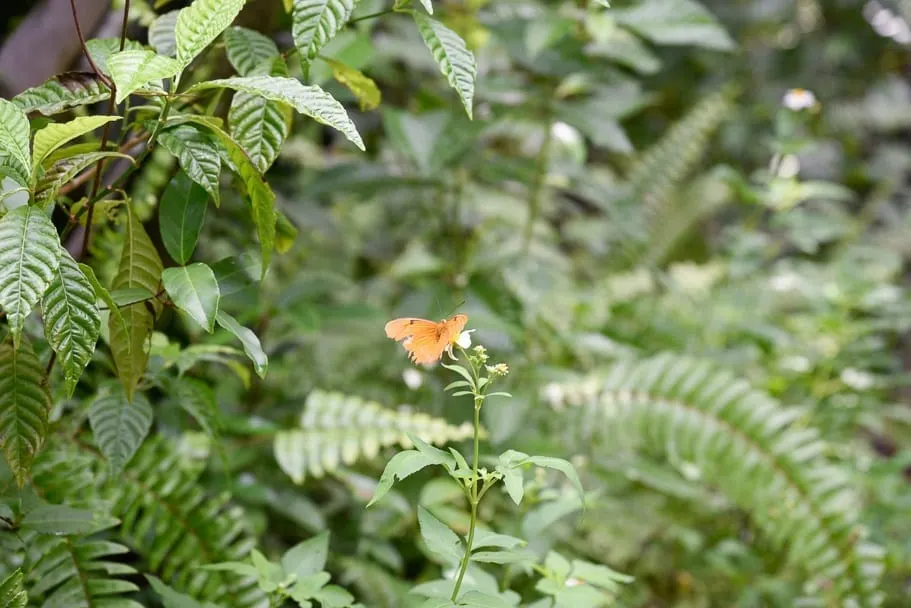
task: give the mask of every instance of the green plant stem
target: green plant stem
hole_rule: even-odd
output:
[[[535,172],[529,197],[529,203],[528,216],[524,232],[522,249],[523,255],[527,255],[533,234],[534,225],[538,218],[540,211],[541,199],[543,195],[544,186],[550,161],[550,150],[552,142],[552,120],[548,110],[543,141],[536,159]]]
[[[475,395],[474,420],[472,477],[468,495],[470,506],[470,523],[468,536],[466,542],[465,553],[461,561],[459,572],[450,600],[456,602],[470,559],[476,526],[478,506],[480,499],[483,495],[483,491],[479,489],[478,469],[479,457],[479,446],[480,412],[484,397],[480,395]]]
[[[358,22],[375,18],[388,14],[395,12],[395,9],[387,9],[369,14],[353,19],[349,20],[348,25],[353,24]]]

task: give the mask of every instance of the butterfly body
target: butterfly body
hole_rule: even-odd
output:
[[[457,314],[449,319],[444,319],[438,322],[420,318],[403,318],[395,319],[387,323],[385,327],[386,337],[401,342],[413,362],[421,364],[431,364],[439,360],[444,352],[457,340],[468,320],[467,315]]]

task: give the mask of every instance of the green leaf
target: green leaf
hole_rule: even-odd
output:
[[[322,48],[344,27],[358,3],[358,0],[294,0],[292,4],[292,35],[305,74],[309,64],[319,53]]]
[[[208,134],[191,125],[182,125],[164,130],[158,136],[156,140],[177,158],[181,168],[191,179],[202,187],[211,195],[217,207],[220,203],[220,185],[221,159],[217,145]]]
[[[68,252],[61,247],[59,264],[52,282],[44,295],[42,303],[45,334],[49,343],[58,356],[63,368],[67,395],[71,396],[84,369],[93,356],[95,345],[101,329],[101,317],[97,306],[95,290]]]
[[[328,557],[329,541],[329,532],[324,532],[312,538],[298,544],[286,551],[280,560],[285,573],[296,575],[298,579],[323,571]]]
[[[94,72],[84,72],[74,71],[60,74],[53,77],[42,84],[28,89],[13,97],[12,102],[25,113],[38,112],[46,116],[50,116],[72,108],[90,104],[110,98],[110,89],[104,85]]]
[[[133,158],[129,155],[113,151],[92,151],[62,158],[53,163],[38,179],[35,188],[35,200],[40,203],[45,203],[56,199],[59,189],[88,167],[92,166],[102,159],[111,158],[122,158],[133,162]],[[52,160],[57,154],[53,154],[47,160]],[[70,147],[60,151],[70,150]]]
[[[326,63],[332,68],[333,76],[336,80],[351,91],[358,100],[361,111],[368,111],[376,109],[381,104],[381,93],[375,82],[361,71],[335,60],[326,58]]]
[[[428,510],[422,506],[418,506],[418,519],[422,537],[430,550],[451,565],[459,563],[463,557],[464,551],[461,539],[449,528],[438,519]]]
[[[573,560],[572,565],[572,576],[578,579],[610,591],[618,589],[618,583],[628,584],[634,581],[634,577],[619,573],[603,565],[588,562],[580,560]]]
[[[367,504],[368,508],[380,500],[391,489],[397,478],[400,481],[428,466],[437,465],[445,465],[454,466],[454,460],[452,456],[440,450],[430,451],[407,450],[398,453],[388,462],[380,479],[373,497]]]
[[[85,264],[79,263],[78,267],[91,285],[97,299],[101,299],[106,304],[111,315],[110,317],[111,321],[116,323],[122,333],[126,333],[127,329],[126,322],[118,305],[109,292],[99,281],[95,275],[93,269]]]
[[[112,121],[120,120],[120,116],[82,116],[65,123],[51,123],[36,132],[34,137],[33,152],[33,167],[37,168],[52,152],[72,140],[82,136]]]
[[[159,226],[164,246],[173,259],[180,264],[186,264],[192,256],[205,218],[208,201],[208,193],[184,172],[179,172],[170,182],[161,197],[159,209]]]
[[[108,68],[107,62],[110,56],[120,51],[120,46],[121,42],[119,38],[91,39],[86,42],[86,46],[93,60],[103,74],[110,76],[110,72]],[[145,50],[145,47],[140,43],[134,40],[126,39],[124,45],[124,50]]]
[[[116,86],[116,93],[115,102],[120,103],[134,92],[144,87],[151,82],[173,77],[179,73],[184,66],[176,60],[148,50],[125,50],[113,54],[108,58],[107,63],[113,81]]]
[[[0,446],[19,487],[23,486],[27,478],[28,468],[46,437],[50,404],[50,396],[44,381],[44,368],[40,363],[27,342],[16,348],[9,339],[0,344]]]
[[[0,582],[0,606],[7,608],[26,608],[28,598],[24,586],[24,575],[20,569],[16,569],[7,578]]]
[[[568,461],[559,458],[540,456],[529,456],[528,461],[540,467],[553,469],[561,472],[567,477],[579,494],[581,498],[584,498],[584,492],[581,481],[574,466]]]
[[[441,71],[447,78],[450,85],[458,94],[469,117],[473,116],[473,99],[477,67],[474,56],[468,49],[461,37],[440,22],[416,11],[412,15],[417,24],[420,33]]]
[[[268,100],[249,92],[237,91],[233,97],[228,116],[228,123],[232,137],[245,151],[260,173],[265,173],[277,157],[289,132],[292,119],[291,109],[286,104]],[[272,76],[287,76],[287,68],[282,59],[275,60],[270,70]]]
[[[152,300],[156,295],[150,291],[141,287],[128,287],[124,288],[120,288],[110,291],[109,295],[116,304],[116,306],[122,308],[133,304]]]
[[[504,470],[504,485],[508,494],[515,504],[519,505],[524,495],[524,477],[521,468],[512,468]]]
[[[268,367],[268,360],[256,335],[250,330],[242,326],[230,315],[223,311],[218,311],[216,318],[218,325],[230,332],[241,342],[246,355],[253,363],[257,374],[260,378],[264,378]]]
[[[164,608],[219,608],[215,605],[208,602],[202,603],[188,595],[178,592],[154,576],[146,574],[145,576],[153,590],[161,599]]]
[[[148,363],[148,353],[146,346],[154,321],[153,311],[149,309],[160,305],[153,301],[132,304],[122,309],[123,325],[112,315],[109,325],[111,348],[118,374],[128,399],[132,399],[135,387],[144,374]],[[134,213],[129,212],[124,243],[118,272],[112,284],[113,289],[142,288],[153,294],[157,293],[162,271],[162,262],[142,225]]]
[[[191,5],[181,10],[177,18],[175,31],[177,58],[182,67],[186,66],[224,31],[234,20],[243,8],[245,0],[195,0]]]
[[[150,46],[161,56],[172,57],[176,56],[176,46],[175,31],[179,10],[173,10],[160,15],[150,24],[148,30],[148,41]]]
[[[459,599],[459,606],[463,606],[467,608],[513,608],[513,605],[509,603],[497,596],[488,594],[477,590],[471,590],[463,594]]]
[[[38,507],[28,512],[21,521],[22,529],[35,531],[40,534],[67,535],[87,534],[96,531],[103,522],[97,518],[93,512],[88,510],[73,508],[69,506],[60,504],[47,504]]]
[[[153,410],[147,398],[141,393],[134,393],[131,400],[119,387],[99,394],[89,407],[89,419],[95,441],[109,463],[113,474],[119,473],[135,454],[151,428],[153,417]]]
[[[724,28],[706,8],[694,0],[645,0],[632,7],[624,9],[613,9],[610,14],[617,22],[628,27],[657,44],[672,45],[693,45],[720,51],[729,51],[735,49],[736,45]]]
[[[508,535],[496,533],[479,527],[476,531],[473,543],[473,550],[488,547],[495,547],[505,549],[513,549],[524,546],[528,543],[522,539]]]
[[[0,98],[0,175],[7,175],[23,186],[29,185],[32,173],[31,168],[29,146],[29,138],[30,132],[28,119],[23,111],[15,104],[8,100]]]
[[[212,88],[228,88],[258,95],[266,99],[288,104],[301,113],[338,130],[361,150],[365,149],[363,142],[354,124],[341,104],[327,92],[315,85],[305,86],[296,79],[272,76],[249,76],[214,80],[200,83],[191,88],[190,91]]]
[[[280,53],[273,40],[258,32],[244,27],[235,26],[227,29],[224,34],[226,53],[229,61],[240,76],[247,76],[259,71],[265,63],[279,57]]]
[[[195,378],[182,376],[174,381],[171,392],[174,399],[200,426],[209,437],[215,438],[221,426],[221,421],[214,393],[208,385]]]
[[[257,572],[259,587],[267,593],[272,593],[285,581],[285,574],[280,565],[271,562],[267,559],[258,550],[254,549],[251,552],[252,561]]]
[[[320,602],[322,608],[348,608],[353,603],[355,599],[353,595],[343,588],[336,585],[328,585],[314,594],[314,599]]]
[[[23,206],[15,209],[0,219],[0,306],[6,311],[8,324],[16,347],[19,345],[24,322],[49,286],[59,264],[60,247],[56,229],[42,210],[33,206]]]
[[[215,320],[218,310],[218,304],[220,297],[218,286],[214,273],[210,267],[202,263],[195,263],[188,266],[165,269],[162,274],[162,280],[165,288],[175,305],[181,310],[186,313],[210,333],[214,330]]]

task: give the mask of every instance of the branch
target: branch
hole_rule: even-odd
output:
[[[101,81],[112,90],[112,100],[114,96],[114,83],[100,70],[88,51],[86,44],[85,38],[83,34],[76,9],[75,0],[70,0],[70,4],[73,18],[80,45],[87,60],[92,69]],[[129,8],[129,0],[127,0],[125,10]],[[121,43],[121,50],[123,50],[123,43]]]

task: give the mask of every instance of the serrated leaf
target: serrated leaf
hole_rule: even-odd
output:
[[[46,116],[50,116],[72,108],[90,104],[110,98],[110,89],[102,83],[94,72],[85,72],[73,71],[56,75],[42,84],[28,89],[13,97],[12,102],[25,113],[38,112]]]
[[[28,120],[24,112],[13,102],[0,98],[0,175],[6,174],[23,186],[29,185],[31,176],[31,168],[29,146],[29,138],[30,132]]]
[[[45,334],[50,345],[57,354],[63,368],[67,396],[71,396],[84,369],[93,356],[95,345],[101,329],[101,317],[96,302],[96,296],[93,287],[68,252],[61,247],[59,264],[52,282],[44,295],[42,304]]]
[[[0,582],[0,606],[7,608],[26,608],[28,598],[24,586],[24,576],[21,570],[17,569],[10,574],[7,578]]]
[[[211,268],[203,263],[195,263],[188,266],[165,269],[162,274],[162,281],[167,292],[176,306],[191,317],[210,333],[214,331],[215,319],[218,309],[218,304],[220,296],[217,281]]]
[[[33,206],[23,206],[12,211],[0,219],[0,307],[6,311],[8,323],[16,348],[19,344],[24,322],[49,286],[59,263],[60,246],[56,229],[42,210]]]
[[[353,93],[358,100],[362,111],[368,111],[376,109],[381,104],[381,93],[375,82],[360,71],[335,60],[326,58],[326,62],[332,69],[334,78]]]
[[[50,406],[50,396],[44,383],[44,369],[26,341],[16,348],[9,339],[0,344],[0,448],[20,488],[25,484],[28,470],[47,433],[48,417]]]
[[[266,99],[288,104],[301,113],[338,130],[361,150],[365,149],[363,142],[354,124],[341,104],[327,92],[315,85],[307,86],[292,78],[269,76],[249,76],[214,80],[200,83],[191,88],[190,91],[212,88],[228,88],[258,95]]]
[[[89,409],[89,419],[96,444],[110,464],[112,472],[116,474],[121,471],[134,455],[149,432],[153,419],[153,410],[146,397],[141,393],[134,393],[131,400],[118,387],[99,395],[92,403]]]
[[[113,157],[126,159],[133,163],[133,158],[129,155],[113,151],[94,151],[61,158],[52,164],[37,181],[35,188],[35,200],[42,204],[56,199],[59,189],[70,181],[80,173],[100,160]],[[53,154],[46,159],[50,161],[57,155]]]
[[[221,158],[215,142],[205,133],[190,125],[180,125],[163,131],[158,136],[157,141],[177,158],[181,168],[192,180],[204,188],[212,197],[216,207],[220,205],[220,186]]]
[[[109,325],[111,348],[118,374],[128,399],[132,399],[135,387],[144,374],[148,361],[147,341],[150,335],[154,321],[153,311],[161,305],[154,301],[133,304],[121,309],[123,324],[112,315]],[[118,272],[112,284],[113,289],[142,288],[153,294],[157,293],[162,271],[162,263],[160,258],[138,218],[130,211],[126,229],[125,239]]]
[[[710,11],[694,0],[645,0],[632,7],[621,9],[613,9],[609,15],[617,22],[628,27],[657,44],[674,45],[693,45],[726,52],[737,47],[727,32]]]
[[[172,258],[179,264],[186,264],[192,256],[205,218],[208,201],[208,193],[185,173],[181,171],[171,180],[161,197],[159,208],[159,226],[163,244]]]
[[[460,36],[440,22],[423,14],[424,13],[412,13],[420,33],[426,45],[431,52],[442,73],[446,76],[449,83],[459,96],[469,117],[473,117],[473,99],[477,67],[474,56]]]
[[[290,107],[286,104],[268,100],[251,93],[239,91],[234,94],[228,116],[229,129],[234,140],[242,147],[261,173],[265,173],[277,157],[290,130],[292,116]],[[287,68],[280,57],[260,67],[274,76],[287,76]]]
[[[260,70],[265,63],[278,57],[280,53],[274,41],[261,33],[244,27],[235,26],[227,29],[224,34],[226,53],[229,61],[239,75],[244,76],[252,75],[256,71]]]
[[[407,450],[398,453],[388,462],[378,483],[374,496],[367,504],[367,509],[384,497],[392,487],[397,478],[400,481],[428,466],[450,464],[454,464],[452,457],[439,450],[435,452],[429,451],[423,452],[416,450]]]
[[[247,356],[253,363],[257,374],[260,378],[264,378],[268,368],[268,360],[266,355],[257,336],[250,330],[239,324],[234,317],[223,311],[218,311],[216,318],[218,325],[230,332],[240,341]]]
[[[175,32],[177,61],[185,68],[191,61],[211,43],[231,24],[243,8],[245,0],[195,0],[191,5],[181,10],[177,18]]]
[[[52,152],[72,140],[82,136],[112,121],[120,120],[120,116],[82,116],[65,123],[51,123],[35,133],[33,147],[33,167],[37,168]]]
[[[176,46],[175,31],[179,10],[173,10],[160,15],[150,24],[148,30],[148,41],[150,46],[160,55],[173,58],[176,54]]]
[[[320,50],[342,29],[349,19],[359,0],[294,0],[292,4],[292,35],[302,66],[306,72],[310,62],[318,55]]]
[[[115,53],[108,57],[107,64],[116,88],[115,102],[120,103],[134,92],[142,88],[151,82],[173,77],[181,72],[183,65],[176,60],[145,49],[139,50],[127,50]]]

